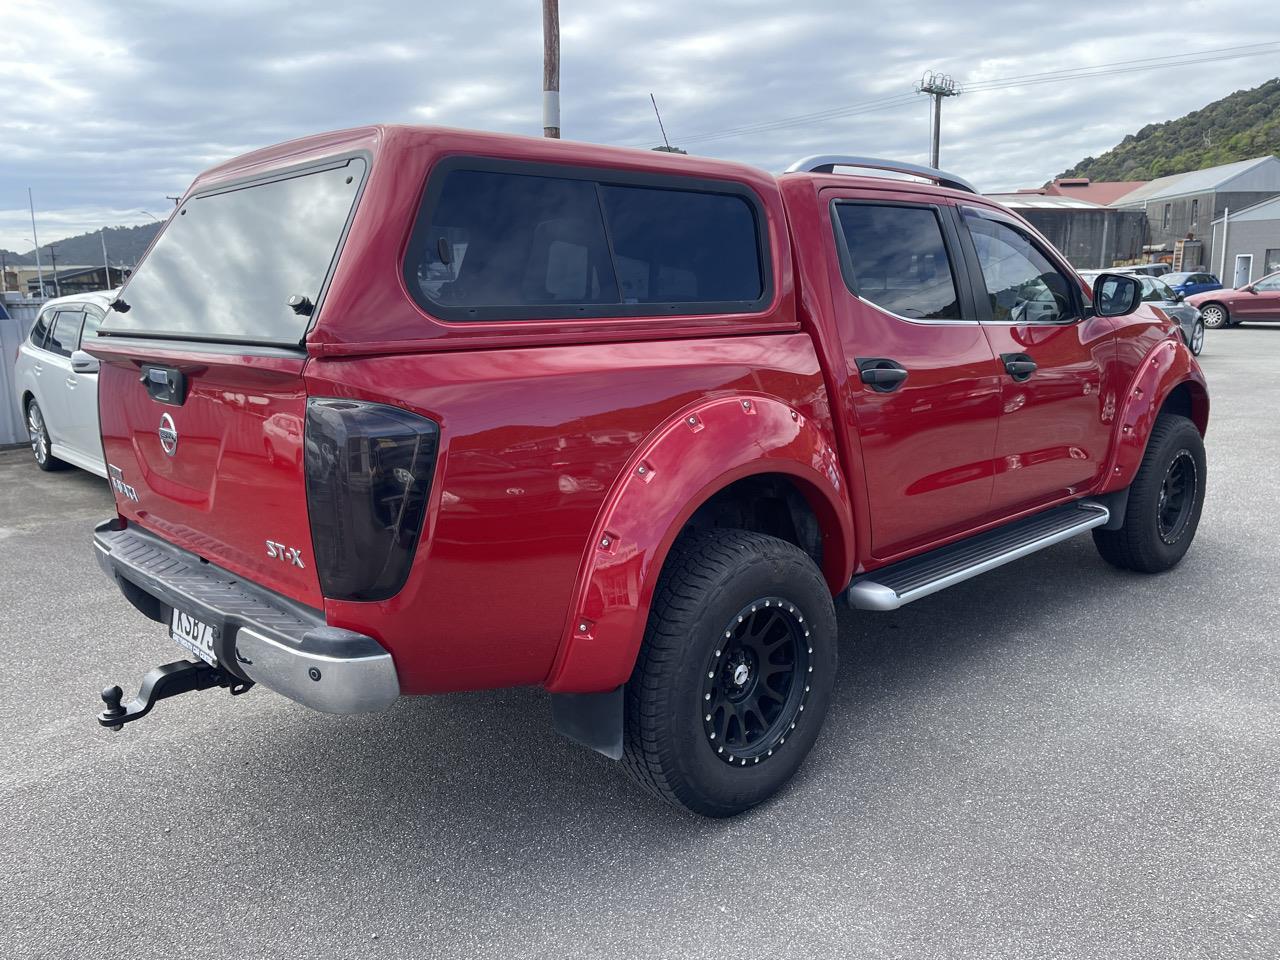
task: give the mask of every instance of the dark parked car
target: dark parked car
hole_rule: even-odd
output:
[[[1160,279],[1173,289],[1176,293],[1180,293],[1185,297],[1204,292],[1221,289],[1223,285],[1215,275],[1203,272],[1178,272],[1163,275]]]
[[[1198,309],[1184,301],[1184,297],[1180,295],[1160,278],[1138,274],[1137,278],[1142,284],[1142,301],[1158,308],[1178,324],[1183,341],[1194,355],[1199,355],[1203,349],[1205,328]],[[1105,271],[1081,271],[1081,276],[1092,283]]]

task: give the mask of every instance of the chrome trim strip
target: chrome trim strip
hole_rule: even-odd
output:
[[[809,173],[833,173],[836,166],[845,166],[907,174],[931,180],[942,186],[978,195],[978,191],[967,181],[960,177],[932,167],[901,161],[870,157],[846,155],[814,155],[796,161],[786,168],[786,173],[804,172]]]
[[[847,589],[848,604],[857,609],[877,611],[889,611],[897,609],[905,604],[922,598],[1095,528],[1105,525],[1110,520],[1110,511],[1100,503],[1086,500],[1081,502],[1092,508],[1090,516],[1078,523],[1022,544],[1007,551],[951,573],[900,595],[890,588],[871,579],[858,580]]]

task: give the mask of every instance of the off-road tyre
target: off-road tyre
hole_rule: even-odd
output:
[[[1172,568],[1182,559],[1194,538],[1202,510],[1206,487],[1206,462],[1203,439],[1193,422],[1182,416],[1166,414],[1159,416],[1152,431],[1140,467],[1130,488],[1123,525],[1117,530],[1094,529],[1093,537],[1100,554],[1107,562],[1121,569],[1147,573],[1158,573]]]
[[[681,537],[671,550],[659,578],[641,650],[625,692],[624,766],[631,777],[658,797],[698,814],[714,817],[734,816],[770,798],[791,779],[816,741],[831,698],[837,666],[837,629],[831,592],[812,558],[791,543],[755,532],[721,529]]]

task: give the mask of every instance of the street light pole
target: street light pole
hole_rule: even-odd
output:
[[[543,90],[543,123],[544,137],[560,139],[560,38],[558,8],[558,0],[543,0],[544,75]]]
[[[28,192],[34,243],[39,283],[40,299],[45,299],[45,290],[38,238],[36,231],[36,223],[34,213],[34,207],[31,187],[29,187]]]

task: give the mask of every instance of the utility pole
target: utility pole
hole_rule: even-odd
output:
[[[56,252],[53,244],[50,244],[50,253],[52,264],[53,280],[55,291],[55,296],[61,297],[60,287],[57,274],[56,259]]]
[[[545,137],[560,139],[560,104],[559,99],[560,77],[560,38],[558,8],[558,0],[543,0],[544,77],[543,82],[543,128]]]
[[[105,283],[104,290],[108,290],[112,288],[110,268],[105,239],[106,227],[100,229],[100,236],[105,273]]]
[[[935,168],[939,167],[941,103],[943,98],[957,96],[962,92],[960,85],[949,75],[926,71],[915,88],[917,93],[923,93],[933,97],[930,165]]]
[[[41,300],[45,299],[45,290],[38,238],[36,231],[36,223],[34,213],[34,208],[31,188],[29,186],[28,190],[33,236],[33,241],[35,245],[35,251],[39,284],[40,298]]]

